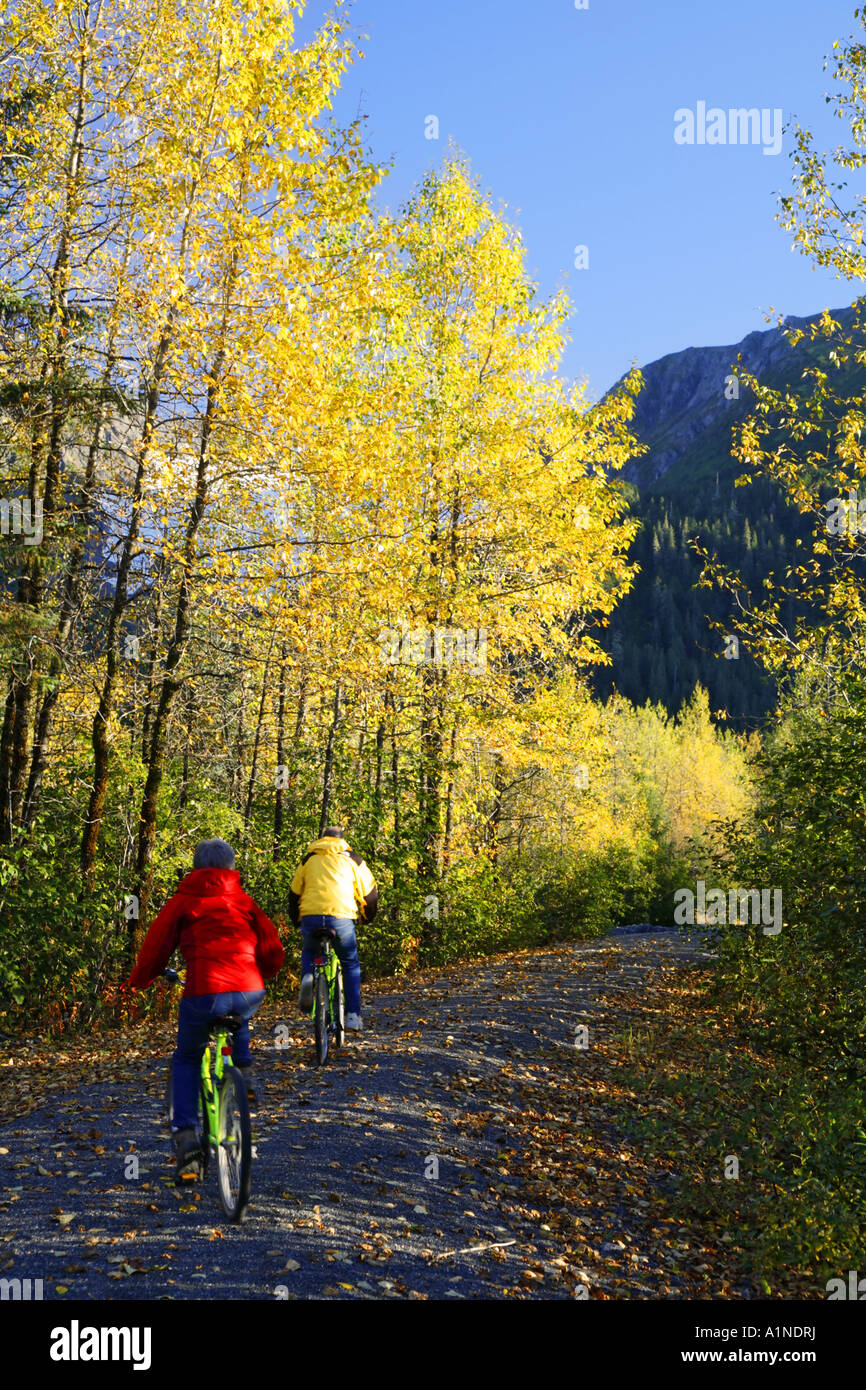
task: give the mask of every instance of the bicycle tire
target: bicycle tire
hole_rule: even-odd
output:
[[[329,996],[328,983],[324,973],[320,972],[317,977],[316,983],[315,1006],[315,1042],[317,1063],[321,1066],[326,1064],[329,1048]]]
[[[343,1046],[345,1035],[345,1005],[343,989],[342,971],[338,964],[334,981],[333,1002],[334,1048],[339,1048]]]
[[[217,1151],[217,1174],[220,1197],[224,1212],[233,1222],[242,1223],[250,1196],[252,1152],[251,1123],[245,1083],[234,1066],[228,1066],[223,1075],[218,1101],[219,1129]]]

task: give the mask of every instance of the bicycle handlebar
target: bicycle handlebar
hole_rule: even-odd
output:
[[[180,975],[177,971],[170,967],[163,970],[163,977],[173,983],[185,984],[185,978]]]

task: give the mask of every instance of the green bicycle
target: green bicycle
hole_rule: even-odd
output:
[[[230,1220],[239,1223],[243,1221],[250,1196],[252,1156],[252,1130],[246,1082],[232,1059],[234,1036],[245,1021],[234,1013],[212,1020],[210,1041],[203,1054],[199,1093],[199,1111],[196,1125],[201,1153],[198,1166],[200,1177],[205,1178],[212,1154],[216,1155],[218,1188],[223,1209]],[[172,1069],[168,1069],[167,1106],[170,1123],[173,1118],[173,1092]],[[166,969],[163,976],[175,983],[185,983],[177,971]],[[179,1181],[195,1181],[195,1171],[188,1175],[183,1174]]]
[[[337,933],[330,927],[318,927],[313,934],[318,943],[313,969],[313,1016],[317,1064],[321,1066],[327,1062],[331,1039],[336,1049],[343,1045],[345,1033],[345,1014],[342,970],[339,959],[332,945]]]

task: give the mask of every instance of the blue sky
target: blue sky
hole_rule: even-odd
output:
[[[775,221],[776,193],[790,188],[792,136],[786,133],[779,155],[765,155],[760,144],[676,144],[674,114],[677,109],[758,107],[809,126],[824,149],[838,144],[844,132],[822,100],[832,81],[822,62],[832,45],[855,31],[854,0],[724,0],[589,0],[589,9],[577,10],[573,0],[355,0],[350,13],[365,56],[348,74],[335,114],[342,120],[366,113],[368,142],[377,158],[395,162],[378,200],[395,209],[429,168],[441,162],[451,139],[467,154],[483,188],[524,235],[530,273],[545,296],[565,284],[575,309],[562,370],[567,377],[588,379],[592,396],[601,395],[628,367],[689,346],[734,343],[751,330],[768,326],[763,315],[771,309],[799,315],[851,302],[858,288],[812,268]],[[330,6],[312,0],[299,30],[305,37]],[[425,118],[438,116],[439,140],[425,139]],[[573,267],[577,245],[588,247],[589,269]]]

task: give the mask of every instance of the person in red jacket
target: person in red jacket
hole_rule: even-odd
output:
[[[173,1135],[178,1177],[197,1168],[199,1153],[196,1131],[200,1071],[212,1019],[234,1012],[246,1020],[236,1035],[233,1052],[234,1064],[245,1070],[251,1092],[249,1022],[264,998],[264,978],[275,977],[284,962],[284,950],[275,926],[241,887],[233,849],[222,839],[201,841],[194,853],[193,867],[151,924],[128,982],[132,988],[144,989],[162,974],[174,950],[179,948],[186,965],[186,983],[179,1010],[177,1045],[172,1061],[173,1093]]]

